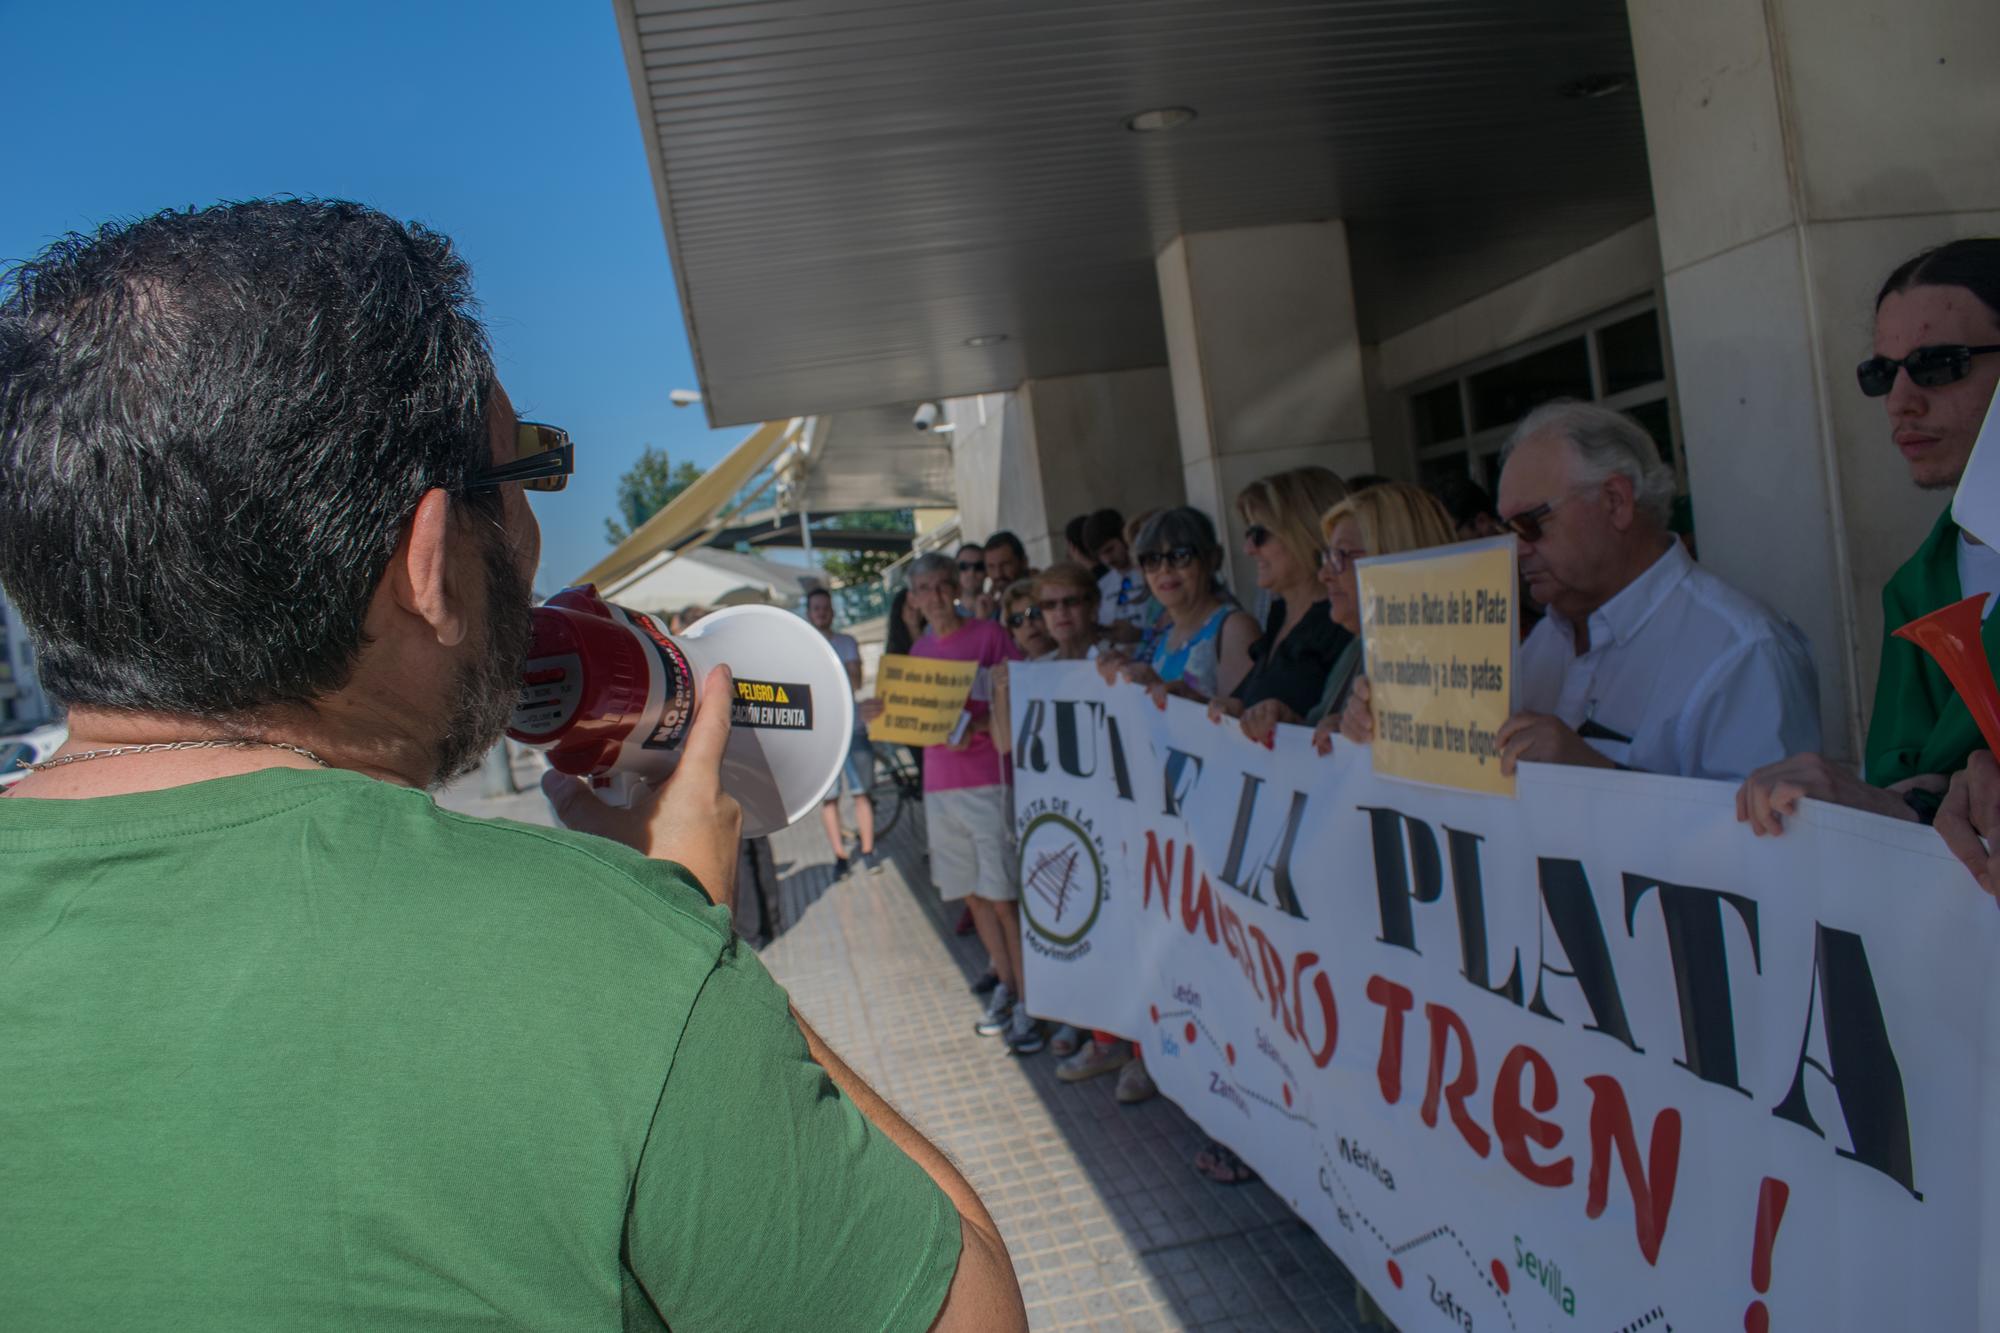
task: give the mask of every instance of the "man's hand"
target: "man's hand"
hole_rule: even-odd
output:
[[[864,724],[871,723],[882,716],[886,711],[886,705],[876,697],[857,701],[856,706],[857,712]]]
[[[1245,709],[1241,715],[1240,727],[1246,737],[1269,748],[1274,746],[1275,728],[1279,723],[1302,724],[1303,719],[1282,700],[1271,697]]]
[[[2000,853],[1990,852],[1982,839],[2000,842],[2000,765],[1988,750],[1972,753],[1966,768],[1952,777],[1945,799],[1935,818],[1934,826],[1949,848],[1968,869],[1982,889],[2000,901]]]
[[[1372,744],[1374,737],[1374,723],[1371,701],[1371,688],[1366,675],[1357,675],[1351,685],[1350,692],[1339,721],[1339,730],[1342,737],[1355,744]],[[1321,750],[1322,754],[1327,753],[1330,746]],[[1320,746],[1316,733],[1315,746]]]
[[[1498,730],[1495,739],[1500,751],[1500,764],[1502,776],[1515,777],[1517,762],[1526,761],[1584,767],[1615,768],[1615,764],[1590,746],[1570,727],[1551,715],[1527,712],[1513,714]]]
[[[584,780],[551,770],[543,775],[542,786],[563,827],[612,839],[653,858],[676,861],[688,870],[714,903],[732,907],[740,848],[741,810],[736,800],[720,789],[720,765],[729,734],[733,682],[727,667],[717,666],[704,679],[679,764],[663,785],[638,784],[631,807],[618,809],[596,798]]]
[[[1808,798],[1913,821],[1917,816],[1896,792],[1869,785],[1845,767],[1815,753],[1801,753],[1757,769],[1744,781],[1736,796],[1737,820],[1750,824],[1757,837],[1782,834],[1785,818],[1796,814],[1800,800]]]

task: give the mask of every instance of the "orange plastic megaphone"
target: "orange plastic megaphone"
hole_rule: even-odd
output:
[[[1912,621],[1895,630],[1893,634],[1917,645],[1935,659],[1967,706],[1990,750],[2000,756],[2000,687],[1996,682],[1981,638],[1982,608],[1989,594],[1982,593],[1947,606]]]

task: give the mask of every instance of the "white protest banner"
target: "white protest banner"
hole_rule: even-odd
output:
[[[1405,1330],[2000,1329],[2000,1271],[1986,1261],[2000,1235],[2000,915],[1928,828],[1830,807],[1808,806],[1779,838],[1757,839],[1736,822],[1729,784],[1523,764],[1514,801],[1378,778],[1356,746],[1316,756],[1304,728],[1284,728],[1269,752],[1180,700],[1160,712],[1136,688],[1106,687],[1090,665],[1038,664],[1010,672],[1028,984],[1035,1012],[1139,1039],[1158,1085],[1285,1196]]]
[[[1976,540],[1988,546],[2000,545],[2000,393],[1996,393],[1989,405],[1971,453],[1954,495],[1952,510],[1953,520]]]

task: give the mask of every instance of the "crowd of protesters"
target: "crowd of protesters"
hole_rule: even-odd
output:
[[[1184,505],[1127,518],[1112,508],[1076,516],[1063,527],[1066,558],[1037,573],[1012,532],[916,560],[891,618],[892,649],[979,663],[964,732],[932,754],[926,773],[933,881],[947,898],[964,896],[993,964],[976,1030],[1001,1037],[1015,1056],[1051,1050],[1067,1083],[1116,1072],[1120,1102],[1154,1096],[1138,1044],[1111,1033],[1043,1028],[1023,987],[1009,795],[1008,663],[1091,659],[1107,682],[1203,703],[1212,721],[1269,744],[1278,724],[1311,726],[1316,750],[1373,740],[1355,562],[1507,533],[1517,541],[1521,590],[1515,712],[1497,734],[1503,772],[1526,760],[1738,782],[1738,816],[1760,836],[1778,834],[1803,797],[1931,822],[1988,890],[2000,896],[2000,869],[1978,837],[2000,826],[2000,770],[1941,668],[1912,644],[1887,636],[1860,771],[1824,756],[1817,669],[1808,640],[1790,621],[1701,565],[1670,523],[1676,482],[1651,435],[1634,419],[1597,404],[1559,399],[1527,412],[1506,442],[1496,496],[1460,476],[1434,489],[1306,465],[1256,479],[1233,498],[1256,588],[1231,589],[1216,517]],[[1973,239],[1929,249],[1895,269],[1877,295],[1873,354],[1857,368],[1858,392],[1884,400],[1891,437],[1919,487],[1944,491],[1958,484],[2000,373],[2000,240]],[[2000,593],[2000,558],[1956,526],[1947,507],[1929,536],[1882,590],[1887,631],[1975,592]],[[1225,1184],[1251,1178],[1249,1169],[1220,1143],[1197,1154],[1196,1169]]]

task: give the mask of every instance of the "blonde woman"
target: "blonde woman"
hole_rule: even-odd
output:
[[[1261,636],[1250,648],[1251,667],[1233,690],[1210,701],[1210,719],[1241,716],[1247,708],[1275,697],[1302,716],[1317,701],[1331,668],[1353,635],[1333,622],[1315,573],[1322,541],[1318,518],[1347,495],[1347,487],[1333,471],[1317,466],[1298,468],[1257,479],[1236,496],[1236,510],[1245,523],[1245,549],[1255,563],[1257,585],[1272,597]]]
[[[1319,520],[1324,542],[1318,565],[1318,581],[1326,593],[1330,618],[1353,636],[1329,672],[1317,702],[1301,715],[1280,699],[1268,699],[1245,711],[1241,729],[1252,739],[1267,742],[1279,722],[1315,726],[1313,745],[1323,754],[1328,752],[1352,683],[1359,677],[1362,658],[1356,560],[1450,544],[1458,539],[1448,512],[1429,492],[1407,483],[1387,482],[1359,491],[1327,510]]]

